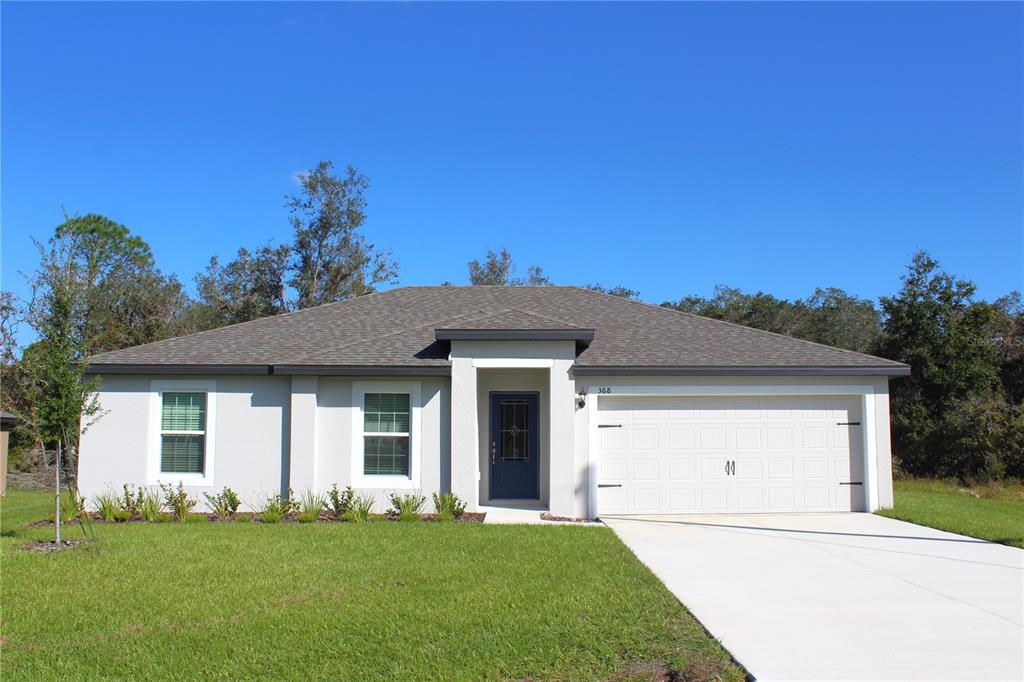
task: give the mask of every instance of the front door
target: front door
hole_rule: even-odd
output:
[[[492,393],[490,397],[490,435],[489,446],[490,468],[490,499],[539,499],[539,396],[535,393]]]

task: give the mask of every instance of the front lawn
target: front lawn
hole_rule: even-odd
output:
[[[52,538],[52,527],[10,530],[9,519],[22,523],[46,508],[46,494],[12,493],[2,502],[0,655],[5,679],[69,678],[334,679],[666,679],[674,672],[684,679],[743,679],[742,671],[644,566],[606,528],[514,526],[440,523],[300,524],[274,525],[230,523],[95,524],[95,542],[53,554],[20,549],[27,540]],[[68,527],[66,537],[81,538],[80,529]]]
[[[992,484],[981,486],[966,486],[947,481],[925,480],[896,480],[894,484],[895,508],[877,512],[884,516],[1004,544],[1024,548],[1024,486],[1018,483]]]

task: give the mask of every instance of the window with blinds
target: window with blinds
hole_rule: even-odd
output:
[[[200,392],[163,392],[162,397],[161,422],[161,473],[204,473],[206,438],[206,410],[207,406],[206,393]]]
[[[409,476],[410,416],[410,395],[406,393],[366,393],[364,397],[363,414],[364,464],[364,475]]]

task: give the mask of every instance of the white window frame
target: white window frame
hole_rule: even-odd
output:
[[[352,402],[352,439],[351,456],[352,486],[356,488],[383,489],[419,489],[421,477],[421,383],[404,381],[361,381],[353,383]],[[391,433],[381,434],[363,431],[364,421],[363,416],[366,393],[388,393],[409,395],[410,410],[409,451],[409,476],[364,474],[365,453],[364,448],[364,436],[381,435],[395,436],[400,434]]]
[[[147,475],[147,485],[153,485],[182,483],[187,486],[204,487],[214,487],[216,405],[216,380],[152,380],[150,386],[149,441]],[[202,473],[161,472],[162,428],[162,406],[164,393],[206,393],[206,415],[204,453],[204,469]]]

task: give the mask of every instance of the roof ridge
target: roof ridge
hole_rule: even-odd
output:
[[[538,320],[557,323],[561,326],[577,329],[582,329],[577,325],[570,323],[545,315],[524,310],[520,308],[505,308],[500,310],[488,311],[483,311],[485,314],[475,319],[481,321],[494,317],[499,317],[504,314],[509,313],[515,313]]]

